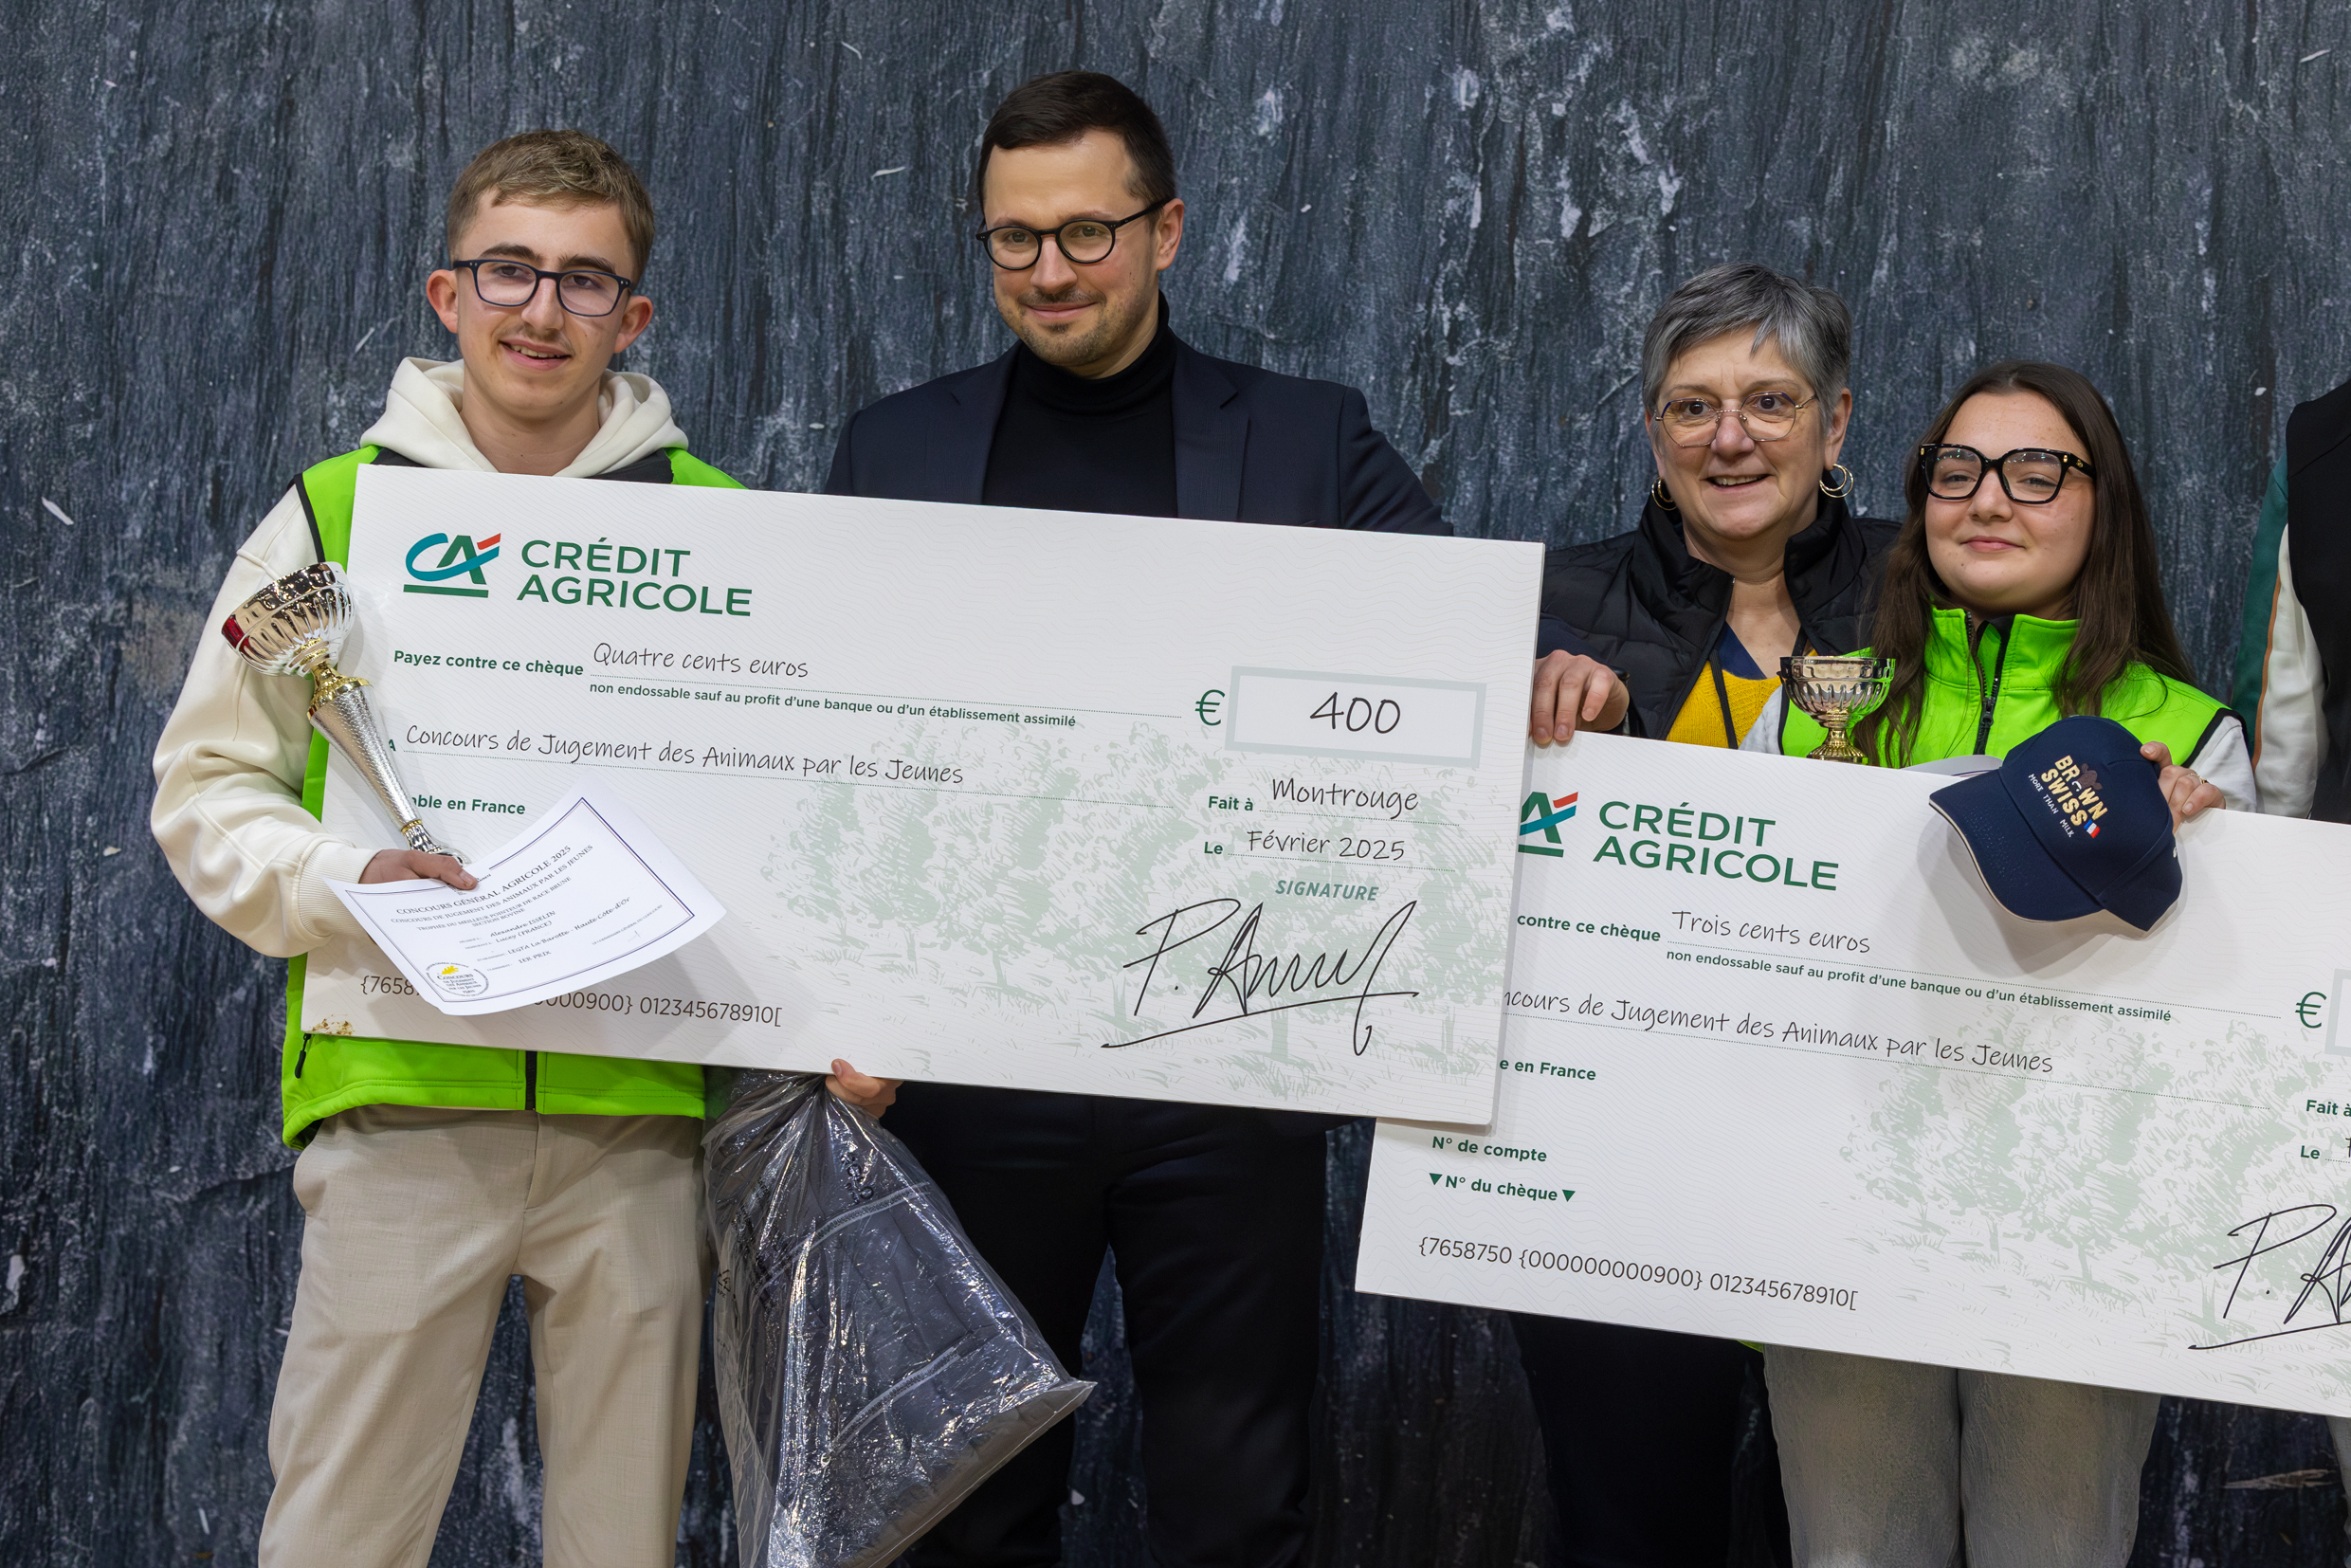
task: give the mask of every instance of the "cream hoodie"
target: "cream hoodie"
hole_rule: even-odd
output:
[[[2275,582],[2262,657],[2260,693],[2253,712],[2257,742],[2254,766],[2264,812],[2301,817],[2309,816],[2322,766],[2327,759],[2328,740],[2324,719],[2326,673],[2306,611],[2294,587],[2290,556],[2290,525],[2278,532]],[[2280,492],[2277,507],[2283,512],[2284,465],[2282,458],[2275,486]]]
[[[299,799],[309,747],[308,684],[299,678],[262,674],[236,654],[218,630],[235,607],[268,582],[318,560],[301,498],[290,488],[238,551],[206,624],[184,687],[153,758],[157,790],[150,826],[180,883],[205,915],[251,947],[275,957],[305,953],[331,937],[356,936],[360,929],[325,885],[326,880],[355,881],[376,851],[396,844],[355,845],[325,833]],[[494,471],[469,437],[459,412],[464,392],[464,366],[411,357],[394,373],[383,415],[361,438],[432,468]],[[600,431],[557,479],[598,475],[686,443],[661,387],[642,374],[607,373],[599,397]]]

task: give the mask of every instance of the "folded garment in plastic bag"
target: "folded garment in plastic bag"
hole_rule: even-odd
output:
[[[836,1099],[810,1075],[738,1071],[704,1136],[709,1220],[718,1255],[714,1345],[720,1410],[733,1474],[741,1568],[878,1568],[895,1558],[996,1468],[1084,1400],[1094,1385],[1069,1377],[1018,1303],[972,1248],[941,1194],[905,1147],[872,1118]]]

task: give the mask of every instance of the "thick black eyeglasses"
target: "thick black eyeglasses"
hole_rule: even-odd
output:
[[[1034,265],[1042,254],[1044,240],[1052,238],[1069,263],[1084,264],[1101,262],[1113,251],[1119,229],[1168,205],[1165,198],[1126,218],[1111,222],[1089,219],[1073,220],[1048,231],[1011,225],[981,230],[975,235],[995,265],[1006,270],[1024,270]]]
[[[543,270],[512,259],[484,258],[451,262],[451,267],[470,270],[478,297],[485,303],[505,309],[527,305],[536,295],[541,280],[556,279],[558,301],[568,313],[590,318],[611,314],[636,281],[595,269]]]
[[[2039,448],[2015,448],[1996,459],[1989,459],[1971,447],[1931,444],[1919,447],[1919,463],[1929,495],[1947,501],[1965,501],[1975,497],[1988,469],[1997,470],[2001,486],[2011,501],[2020,504],[2044,504],[2055,499],[2063,485],[2068,468],[2077,470],[2094,483],[2092,465],[2069,452]]]

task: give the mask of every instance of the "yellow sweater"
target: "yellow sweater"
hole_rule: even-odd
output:
[[[1737,749],[1780,683],[1776,674],[1766,675],[1725,623],[1713,652],[1674,720],[1666,738],[1674,742]]]

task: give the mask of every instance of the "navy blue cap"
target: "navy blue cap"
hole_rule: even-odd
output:
[[[2105,909],[2142,931],[2151,928],[2178,898],[2181,881],[2170,810],[2160,786],[2160,768],[2140,755],[2140,740],[2122,725],[2105,718],[2078,716],[2060,720],[2010,751],[1997,769],[1943,788],[1930,797],[1932,805],[1960,832],[1989,890],[2005,908],[2025,919],[2049,922],[2075,919]]]

